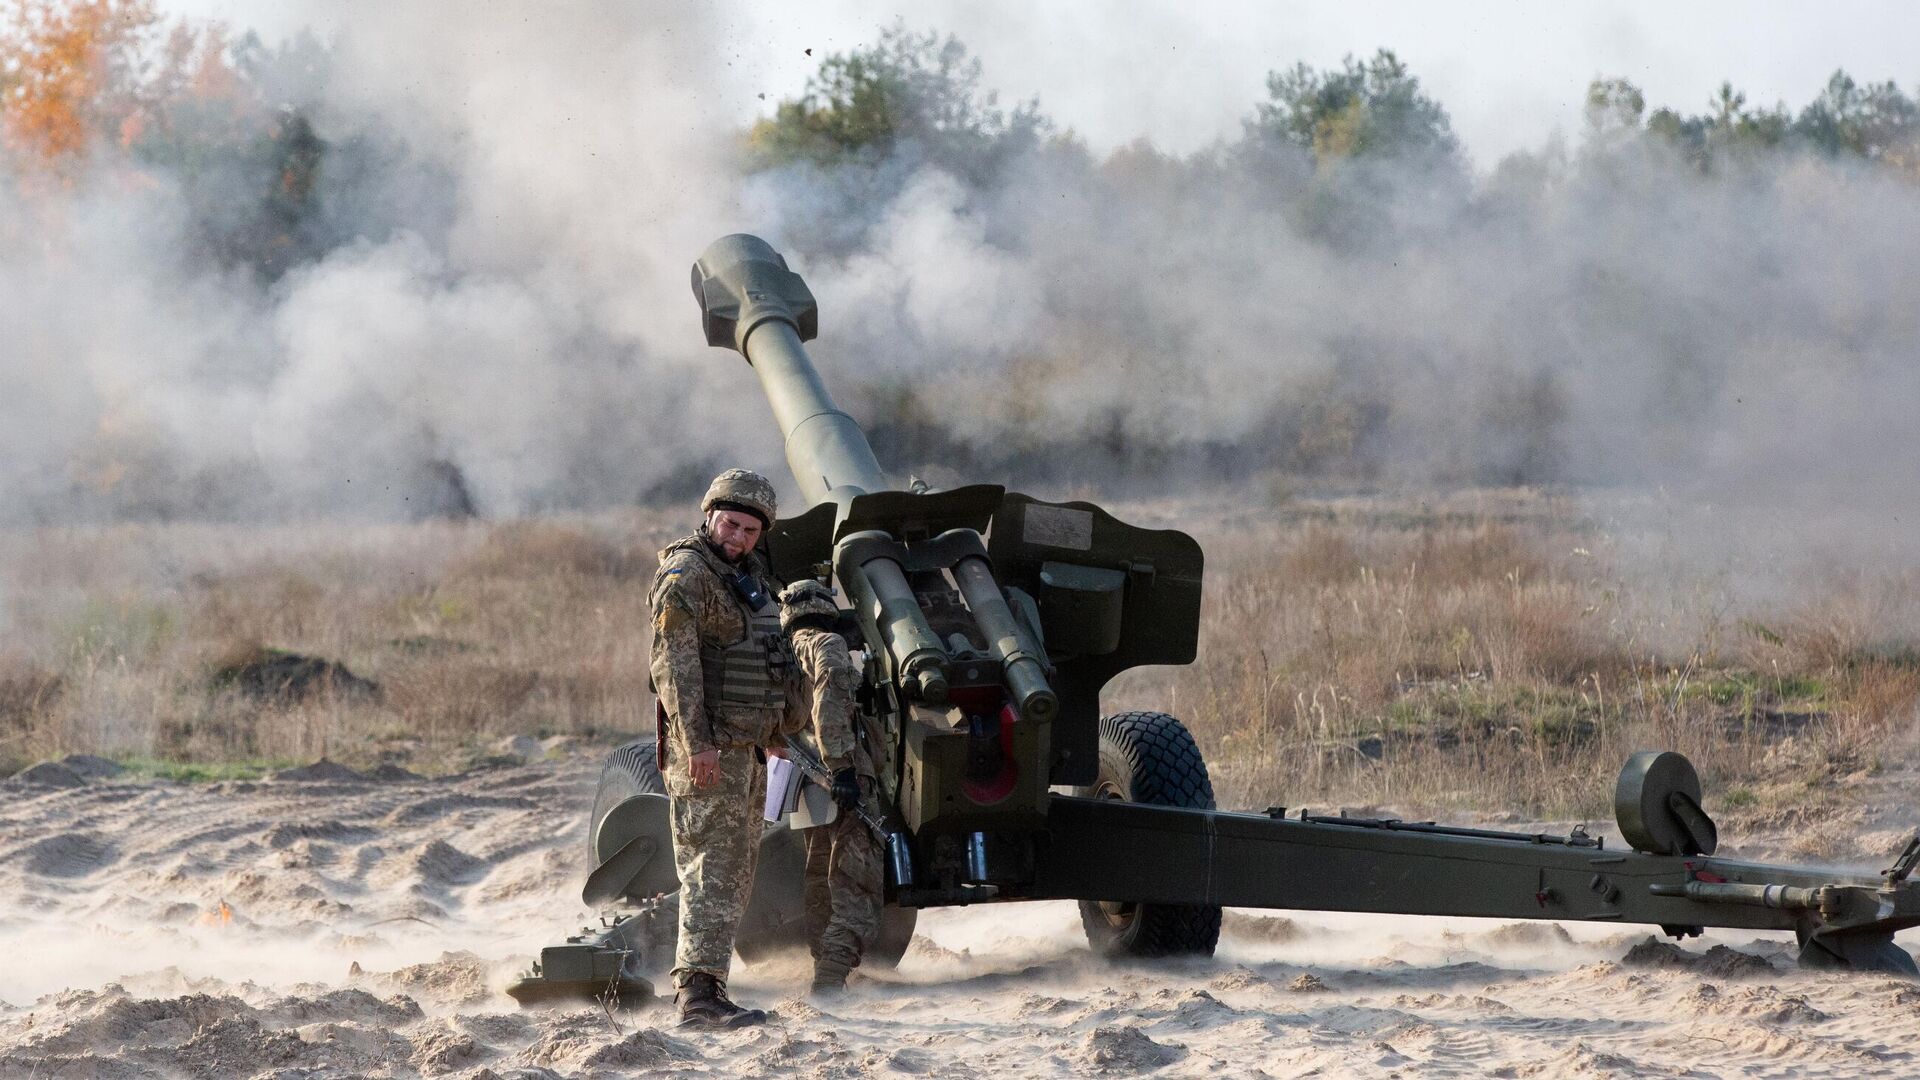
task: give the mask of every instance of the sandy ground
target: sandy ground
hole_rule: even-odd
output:
[[[498,991],[538,950],[589,919],[577,900],[592,762],[580,759],[483,771],[440,780],[278,780],[193,786],[105,777],[65,789],[6,781],[0,797],[0,1077],[581,1077],[677,1074],[747,1077],[970,1076],[1914,1076],[1920,1067],[1920,986],[1886,977],[1805,973],[1791,968],[1789,942],[1746,935],[1689,943],[1687,954],[1639,948],[1646,934],[1610,928],[1319,915],[1284,918],[1232,913],[1216,959],[1155,968],[1109,966],[1086,952],[1073,905],[1047,904],[931,912],[899,970],[859,976],[849,996],[821,1006],[803,1001],[804,967],[780,961],[736,972],[737,996],[778,1010],[769,1027],[721,1034],[681,1033],[664,1003],[608,1016],[596,1007],[524,1012]]]

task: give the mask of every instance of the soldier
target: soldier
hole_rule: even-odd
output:
[[[657,693],[658,753],[670,800],[675,865],[681,883],[677,954],[672,976],[683,1026],[737,1027],[763,1022],[766,1013],[734,1004],[725,992],[736,928],[750,892],[762,826],[765,779],[755,748],[768,745],[781,723],[790,668],[766,559],[757,546],[776,514],[775,491],[766,477],[732,468],[714,479],[701,504],[705,519],[699,531],[664,548],[648,600],[655,620],[650,670]]]
[[[800,672],[806,710],[811,716],[822,762],[832,771],[831,795],[840,809],[832,823],[808,830],[805,903],[815,968],[811,991],[819,995],[843,991],[847,977],[879,930],[884,886],[883,854],[879,841],[854,812],[862,804],[877,817],[875,770],[869,752],[857,733],[861,720],[853,698],[860,676],[852,663],[846,640],[833,629],[836,616],[831,590],[817,581],[802,580],[781,593],[781,624]]]

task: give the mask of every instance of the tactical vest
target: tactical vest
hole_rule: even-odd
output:
[[[779,709],[785,705],[786,684],[793,665],[780,626],[780,605],[770,597],[757,611],[748,609],[746,603],[735,594],[734,599],[745,620],[747,632],[739,642],[725,647],[702,644],[700,654],[706,701],[760,709]]]
[[[727,581],[737,570],[718,559],[699,535],[678,540],[659,553],[662,565],[677,551],[691,551],[717,580],[713,584],[725,592],[741,615],[746,629],[745,637],[731,645],[719,646],[701,642],[700,653],[704,698],[709,708],[720,704],[758,709],[779,709],[785,706],[787,684],[793,672],[793,663],[779,624],[779,605],[773,589],[767,589],[766,600],[758,610],[751,609]],[[649,599],[650,605],[657,605],[658,578]]]

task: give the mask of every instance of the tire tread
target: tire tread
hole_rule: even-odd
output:
[[[1215,810],[1215,796],[1204,758],[1187,729],[1176,717],[1157,712],[1133,711],[1101,718],[1100,739],[1118,748],[1129,764],[1131,801],[1144,804]],[[1131,933],[1114,939],[1111,946],[1117,954],[1146,958],[1185,955],[1211,955],[1217,945],[1223,912],[1218,905],[1140,904]],[[1091,938],[1097,923],[1092,915],[1082,914]]]

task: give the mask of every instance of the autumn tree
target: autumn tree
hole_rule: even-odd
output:
[[[323,165],[337,149],[317,134],[306,110],[327,76],[329,52],[307,33],[271,50],[250,33],[235,40],[220,23],[162,22],[150,0],[0,0],[0,178],[46,194],[75,186],[84,177],[128,193],[165,190],[183,206],[186,232],[178,253],[184,262],[249,268],[268,280],[352,237],[361,223],[326,213],[328,197],[362,196],[363,190],[330,190],[323,182]],[[377,152],[391,162],[405,155],[355,135],[348,156],[361,166]],[[380,179],[362,166],[348,186],[378,186]],[[39,199],[38,205],[51,222],[61,212],[58,199]]]
[[[159,21],[152,0],[10,0],[0,11],[0,136],[11,155],[68,182],[77,174],[98,142],[125,138],[127,130],[138,127],[148,106],[146,78],[150,52]]]

